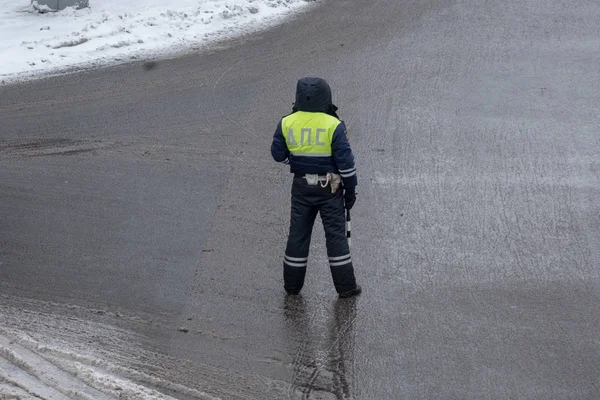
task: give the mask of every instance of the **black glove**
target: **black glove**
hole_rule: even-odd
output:
[[[345,208],[348,210],[352,209],[353,206],[356,200],[356,197],[355,188],[345,188],[344,191]]]

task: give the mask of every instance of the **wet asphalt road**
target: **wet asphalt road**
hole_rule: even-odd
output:
[[[329,1],[285,26],[228,45],[215,52],[160,62],[152,71],[129,65],[0,89],[0,288],[11,296],[117,311],[133,317],[112,322],[143,334],[147,345],[184,362],[162,372],[173,380],[224,398],[410,399],[600,399],[600,24],[600,4],[595,0],[460,1],[345,1]],[[281,262],[287,233],[290,175],[270,159],[269,148],[274,125],[292,106],[296,78],[309,75],[329,79],[342,118],[347,122],[359,172],[358,200],[353,215],[353,259],[364,294],[356,300],[337,300],[328,272],[322,228],[316,225],[307,282],[302,299],[286,299],[282,290]]]

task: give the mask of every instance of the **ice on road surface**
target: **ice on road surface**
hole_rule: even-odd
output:
[[[203,48],[217,41],[249,33],[283,21],[287,17],[313,3],[302,0],[177,0],[173,1],[155,0],[90,0],[90,8],[77,10],[69,8],[59,12],[40,13],[26,0],[0,0],[0,83],[26,79],[45,73],[51,73],[78,67],[93,67]]]

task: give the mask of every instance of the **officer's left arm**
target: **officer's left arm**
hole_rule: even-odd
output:
[[[357,184],[357,177],[353,154],[346,133],[346,128],[344,122],[341,122],[335,129],[332,140],[332,153],[333,157],[343,181],[344,187],[349,189],[354,188]]]
[[[272,143],[271,148],[271,153],[274,160],[285,164],[289,164],[289,152],[285,138],[284,138],[280,121],[278,124],[274,134]]]

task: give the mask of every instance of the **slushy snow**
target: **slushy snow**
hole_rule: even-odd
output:
[[[8,305],[16,300],[0,295],[0,399],[23,399],[68,400],[72,399],[95,400],[125,399],[136,400],[176,400],[154,388],[160,388],[202,400],[217,400],[222,399],[193,388],[170,381],[168,372],[178,365],[178,361],[154,352],[139,345],[144,340],[139,335],[107,324],[65,314],[67,309],[77,311],[78,307],[70,307],[33,300],[17,300],[24,308]]]
[[[236,37],[277,24],[314,3],[304,0],[90,0],[90,8],[77,10],[69,8],[59,12],[39,12],[26,0],[0,0],[0,82],[9,82],[72,69],[93,67],[163,56],[174,53],[201,50],[220,40]]]

